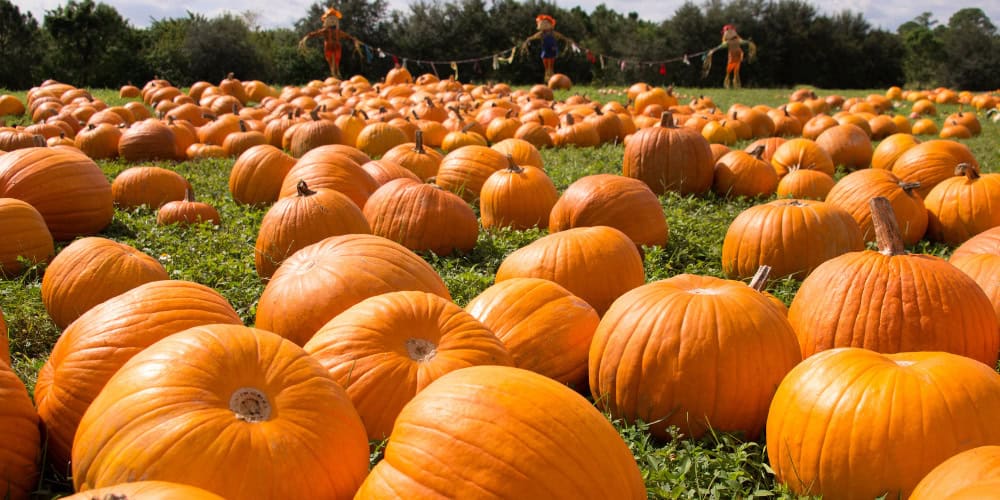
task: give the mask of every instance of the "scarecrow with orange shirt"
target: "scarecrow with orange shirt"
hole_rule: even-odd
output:
[[[728,48],[728,58],[724,83],[724,87],[728,89],[732,85],[733,88],[740,88],[741,84],[739,72],[744,55],[742,45],[748,45],[749,55],[749,60],[752,61],[756,58],[756,45],[751,41],[742,39],[736,31],[732,24],[726,24],[722,29],[722,41],[720,45],[709,50],[704,57],[702,76],[703,78],[707,75],[711,68],[711,60],[712,56],[716,51],[724,48]]]
[[[341,40],[357,40],[353,36],[339,29],[339,22],[342,17],[342,13],[336,9],[331,7],[326,10],[321,17],[322,23],[322,27],[305,35],[299,42],[299,50],[304,52],[307,40],[314,38],[323,37],[324,56],[329,66],[331,77],[340,78],[339,66],[342,58],[342,49]]]
[[[538,31],[534,34],[528,37],[522,44],[522,51],[526,51],[529,43],[534,40],[541,40],[542,44],[541,56],[543,63],[545,73],[543,74],[546,82],[554,75],[554,63],[558,53],[558,45],[557,40],[562,40],[567,43],[574,43],[571,39],[554,30],[557,21],[551,16],[546,14],[542,14],[536,17],[536,27]]]

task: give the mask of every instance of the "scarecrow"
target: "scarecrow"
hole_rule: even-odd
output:
[[[542,44],[541,56],[545,72],[544,77],[546,82],[553,76],[555,59],[558,54],[558,46],[557,39],[569,43],[574,43],[571,39],[554,30],[557,21],[552,17],[546,14],[542,14],[536,17],[536,26],[538,30],[536,33],[528,37],[522,44],[522,51],[526,51],[529,43],[534,40],[541,40]]]
[[[353,36],[339,29],[339,22],[342,17],[342,13],[336,9],[332,8],[328,8],[321,17],[322,23],[322,27],[305,35],[299,42],[299,50],[304,52],[307,40],[319,37],[323,37],[324,56],[329,66],[331,77],[340,78],[339,66],[342,58],[342,46],[340,41],[345,39],[357,41]]]
[[[704,57],[702,76],[704,78],[709,72],[711,68],[711,58],[715,51],[728,47],[728,59],[724,84],[724,88],[730,88],[731,82],[733,88],[741,88],[741,82],[739,73],[744,54],[742,47],[744,44],[748,45],[749,55],[749,60],[752,61],[756,58],[756,45],[751,41],[742,39],[736,31],[734,25],[728,24],[722,27],[722,43],[718,46],[713,48],[706,53]]]

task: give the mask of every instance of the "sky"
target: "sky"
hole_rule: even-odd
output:
[[[314,0],[196,0],[96,0],[113,6],[136,27],[144,27],[150,24],[151,19],[156,19],[185,16],[188,10],[212,17],[227,11],[237,13],[247,10],[254,11],[259,15],[262,28],[289,27],[305,13]],[[989,0],[967,4],[958,3],[953,0],[822,0],[810,0],[821,14],[832,14],[845,10],[862,13],[873,27],[894,31],[901,24],[914,18],[923,12],[931,12],[936,20],[944,24],[955,11],[968,6],[979,6],[995,25],[1000,23],[1000,0]],[[601,3],[621,13],[637,12],[641,18],[657,22],[672,17],[674,11],[683,4],[685,0],[580,0],[569,2],[556,0],[556,4],[564,8],[571,8],[578,5],[588,12]],[[29,10],[40,22],[46,11],[64,4],[66,0],[12,0],[22,11]],[[406,11],[412,0],[388,0],[390,8]],[[701,4],[700,0],[694,0],[694,4]]]

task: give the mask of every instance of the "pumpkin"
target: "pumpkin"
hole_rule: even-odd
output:
[[[397,243],[378,236],[357,234],[330,237],[301,249],[283,262],[266,286],[259,300],[256,316],[256,327],[277,333],[303,346],[325,323],[353,305],[369,297],[394,291],[416,290],[429,292],[450,299],[450,294],[442,279],[429,264],[411,251]]]
[[[389,439],[383,459],[373,468],[355,497],[360,500],[403,497],[438,496],[450,498],[480,497],[485,494],[499,498],[600,499],[644,499],[646,493],[641,474],[631,453],[614,428],[589,402],[562,384],[526,370],[499,366],[474,366],[444,375],[415,396],[401,411]],[[456,477],[455,470],[464,471]]]
[[[334,190],[322,188],[311,190],[305,181],[299,181],[297,196],[282,198],[269,209],[262,219],[255,246],[255,264],[258,276],[267,281],[283,261],[300,249],[331,236],[346,234],[371,234],[371,228],[361,210],[350,198]]]
[[[145,500],[171,500],[179,498],[190,500],[224,500],[219,496],[200,488],[184,484],[161,481],[137,481],[101,488],[93,489],[60,498],[66,500],[100,500],[138,498]]]
[[[415,142],[401,144],[394,147],[385,153],[382,160],[394,162],[414,173],[421,180],[425,180],[435,176],[443,157],[436,150],[424,148],[423,132],[418,130],[415,136]]]
[[[945,123],[954,123],[958,125],[963,126],[969,131],[972,136],[980,135],[981,131],[981,126],[976,113],[964,112],[960,110],[959,111],[950,115],[945,119]]]
[[[586,386],[587,374],[587,357],[592,338],[599,321],[596,311],[583,300],[556,283],[538,278],[514,278],[495,284],[470,301],[465,309],[494,333],[510,352],[515,366],[535,372],[578,389]]]
[[[531,144],[536,148],[545,148],[554,146],[554,142],[551,135],[549,135],[547,127],[543,123],[529,122],[525,121],[515,132],[514,138],[526,141]]]
[[[832,127],[839,125],[838,121],[832,117],[826,114],[817,114],[803,124],[802,133],[803,138],[809,139],[814,141],[826,130]]]
[[[155,119],[148,119],[134,124],[124,130],[118,144],[118,153],[126,162],[134,162],[156,160],[172,160],[177,159],[177,149],[173,131],[164,123]]]
[[[223,149],[227,157],[237,157],[247,150],[255,146],[267,144],[267,140],[264,135],[263,132],[249,129],[245,121],[239,120],[239,131],[227,135],[222,144]]]
[[[312,189],[325,188],[338,191],[349,197],[359,208],[363,208],[370,195],[379,187],[378,183],[351,158],[335,150],[330,150],[331,146],[320,146],[303,155],[284,177],[279,194],[279,198],[297,196],[299,181],[305,181]]]
[[[196,201],[193,189],[189,188],[186,192],[184,199],[179,201],[172,201],[164,204],[157,211],[157,225],[168,225],[175,224],[186,225],[208,223],[217,226],[221,224],[221,219],[217,210],[209,204]]]
[[[53,238],[49,231],[41,214],[31,205],[21,200],[10,198],[0,198],[0,224],[4,229],[3,236],[0,240],[0,277],[13,277],[24,271],[25,265],[18,259],[24,259],[33,264],[46,262],[55,254]]]
[[[240,118],[235,114],[225,114],[221,116],[207,115],[212,120],[197,128],[197,134],[198,142],[212,145],[221,146],[227,136],[240,130],[239,124]]]
[[[549,231],[553,233],[577,227],[608,226],[622,231],[637,245],[665,247],[668,240],[668,227],[660,201],[646,184],[637,179],[608,174],[598,174],[580,178],[571,184],[556,202],[548,219]]]
[[[939,131],[938,127],[934,121],[928,118],[923,118],[915,121],[912,126],[911,133],[915,135],[937,135]]]
[[[750,153],[757,149],[758,147],[763,146],[763,150],[761,153],[761,159],[770,163],[777,149],[786,142],[788,142],[788,140],[782,137],[769,137],[756,140],[748,145],[744,150],[745,152]],[[712,144],[713,157],[716,151],[718,151],[717,147],[722,145],[718,145]],[[728,152],[730,148],[726,148],[726,152]],[[718,160],[716,157],[716,163]]]
[[[559,196],[553,183],[542,169],[530,165],[518,166],[512,156],[508,155],[509,167],[492,173],[482,186],[480,204],[481,222],[484,229],[507,227],[519,230],[548,225],[551,210]]]
[[[4,443],[0,450],[0,491],[4,491],[4,497],[13,500],[27,500],[36,489],[40,473],[38,465],[41,454],[41,444],[38,426],[38,417],[23,383],[7,364],[0,362],[0,401],[4,401],[0,408],[0,439]]]
[[[12,116],[19,116],[24,114],[26,110],[25,105],[15,96],[9,94],[0,95],[0,117],[9,115]]]
[[[808,169],[792,169],[779,182],[776,191],[778,198],[788,198],[824,200],[835,184],[833,177],[821,171]]]
[[[935,467],[917,484],[909,498],[913,500],[926,500],[964,498],[995,498],[1000,489],[1000,445],[987,445],[970,449],[955,455]],[[981,495],[964,497],[962,493],[975,491],[971,489],[984,486],[989,487],[983,489]]]
[[[798,279],[803,279],[822,263],[845,253],[864,250],[864,242],[858,225],[847,211],[829,203],[807,200],[777,200],[766,204],[753,206],[739,214],[729,227],[723,243],[722,256],[722,267],[726,277],[742,279],[751,277],[761,265],[771,266],[771,276],[779,277],[792,276]]]
[[[41,295],[42,301],[52,320],[60,329],[64,329],[80,316],[95,306],[132,289],[150,282],[169,279],[167,272],[157,260],[126,244],[99,237],[87,237],[75,241],[60,251],[47,268],[41,283]]]
[[[370,225],[373,234],[398,242],[408,249],[430,251],[439,255],[448,255],[456,251],[465,253],[472,250],[478,237],[478,225],[475,214],[470,206],[456,195],[438,186],[405,179],[399,179],[390,182],[377,190],[364,206],[364,215]]]
[[[133,209],[144,205],[155,209],[170,201],[183,200],[187,191],[191,187],[189,182],[176,172],[159,167],[148,166],[146,167],[131,167],[118,174],[111,185],[113,198],[116,205],[124,209]]]
[[[491,148],[505,155],[510,155],[517,165],[528,165],[544,169],[544,164],[541,154],[536,147],[529,142],[521,139],[512,138],[503,140],[492,145]]]
[[[1000,429],[994,424],[1000,416],[1000,376],[989,367],[964,357],[942,352],[914,352],[885,355],[865,349],[845,348],[826,351],[805,360],[791,371],[779,386],[771,405],[766,429],[768,458],[777,479],[788,486],[794,494],[821,495],[825,498],[873,498],[881,496],[906,499],[926,474],[947,458],[965,450],[988,444],[1000,444]]]
[[[118,157],[118,144],[122,135],[122,131],[119,127],[108,124],[103,124],[95,125],[91,124],[77,133],[74,139],[74,145],[90,158],[95,159],[108,159]]]
[[[907,182],[917,182],[921,183],[916,189],[922,197],[926,197],[937,184],[946,179],[956,175],[955,171],[959,164],[967,164],[978,169],[979,163],[967,146],[958,142],[947,140],[930,140],[911,147],[901,154],[892,165],[892,173]]]
[[[0,129],[0,151],[4,151],[8,152],[26,148],[39,147],[43,146],[45,142],[45,138],[39,135],[37,140],[35,135],[28,132],[23,129],[14,129],[6,130]]]
[[[888,200],[880,197],[871,202],[879,251],[850,252],[825,262],[803,281],[789,309],[789,318],[799,338],[804,358],[823,350],[839,347],[861,347],[879,352],[944,351],[963,355],[995,367],[1000,349],[1000,338],[997,334],[997,318],[991,301],[972,279],[940,258],[906,253]]]
[[[771,158],[770,163],[779,178],[783,178],[789,171],[806,169],[820,171],[832,177],[835,172],[833,161],[829,154],[814,141],[802,138],[787,140],[777,148]]]
[[[300,124],[294,128],[292,132],[289,150],[294,157],[301,157],[309,151],[321,146],[342,143],[342,135],[340,129],[333,121],[320,118],[318,114],[318,108],[314,108],[310,115],[311,119]]]
[[[215,158],[226,158],[227,156],[225,151],[221,146],[201,143],[192,143],[185,151],[186,157],[191,160],[197,160]]]
[[[993,253],[963,254],[957,252],[949,259],[950,263],[970,277],[981,287],[992,303],[996,312],[1000,317],[1000,282],[995,278],[1000,270],[1000,255]]]
[[[757,147],[753,152],[749,153],[739,150],[732,151],[722,156],[714,166],[713,191],[720,196],[742,196],[749,197],[768,196],[774,193],[778,182],[778,177],[773,168],[760,157],[765,149],[763,145]]]
[[[80,490],[110,486],[133,478],[184,482],[228,498],[287,498],[300,495],[312,498],[350,498],[364,478],[368,464],[368,445],[362,423],[343,389],[328,376],[322,366],[299,347],[272,333],[236,325],[211,325],[188,329],[156,343],[131,359],[110,380],[83,417],[73,449],[73,483]],[[280,479],[304,473],[310,480],[303,482]],[[237,455],[241,466],[233,470],[228,463]],[[274,458],[275,446],[284,450],[279,461]]]
[[[361,165],[362,169],[366,172],[381,186],[393,180],[401,178],[405,178],[417,181],[423,180],[410,170],[391,160],[386,160],[384,157],[379,160],[373,160]]]
[[[486,327],[475,318],[450,301],[437,295],[419,291],[402,291],[383,294],[366,299],[346,310],[323,326],[304,347],[347,392],[358,411],[367,431],[369,440],[381,440],[388,436],[400,411],[406,403],[433,381],[454,370],[477,365],[512,365],[511,357],[501,341]]]
[[[968,164],[960,164],[956,169],[956,176],[945,179],[932,189],[925,200],[929,216],[927,234],[929,239],[944,242],[951,246],[957,246],[978,233],[1000,225],[1000,212],[994,209],[1000,202],[1000,175],[994,174],[980,175],[977,168]]]
[[[870,169],[851,173],[840,180],[828,193],[825,201],[848,211],[859,225],[866,242],[876,241],[869,200],[876,197],[885,197],[890,200],[906,245],[916,244],[925,234],[928,222],[928,216],[923,199],[917,191],[919,183],[908,183],[901,180],[890,171]]]
[[[110,183],[95,162],[78,151],[61,148],[27,148],[0,156],[0,198],[15,198],[29,203],[41,214],[55,241],[71,240],[77,236],[99,232],[109,225],[114,215],[113,201]]]
[[[868,135],[865,131],[853,124],[841,124],[826,129],[815,139],[816,143],[827,152],[835,165],[841,165],[851,171],[870,167],[873,152],[871,141]]]
[[[339,154],[347,157],[359,165],[362,165],[372,160],[369,156],[362,151],[352,146],[340,144],[333,145],[329,145],[321,146],[321,150],[323,154]]]
[[[795,335],[787,320],[763,295],[742,283],[710,277],[685,274],[641,286],[621,296],[604,315],[594,335],[589,357],[590,392],[600,408],[609,411],[613,417],[650,422],[653,436],[668,438],[668,426],[677,425],[685,435],[697,439],[710,428],[726,432],[742,432],[747,439],[754,439],[764,426],[768,408],[777,385],[800,359]]]
[[[994,228],[984,231],[973,237],[968,240],[955,249],[951,256],[951,260],[970,255],[983,254],[991,254],[1000,255],[1000,228],[994,227]]]
[[[4,318],[2,309],[0,309],[0,364],[5,364],[9,366],[13,365],[11,360],[7,326]]]
[[[63,332],[38,375],[35,391],[35,402],[46,431],[49,461],[60,471],[68,460],[77,426],[86,409],[116,371],[131,357],[164,337],[193,326],[217,323],[241,324],[240,318],[227,301],[215,291],[202,285],[186,281],[162,280],[140,285],[93,307],[84,313]]]
[[[574,228],[547,235],[509,254],[499,266],[496,276],[496,283],[513,278],[530,277],[546,279],[556,282],[572,293],[588,302],[601,315],[621,295],[645,282],[642,258],[631,239],[621,231],[607,226]]]
[[[882,140],[874,150],[871,165],[873,169],[880,169],[891,170],[894,163],[905,151],[920,143],[920,140],[908,133],[897,133],[889,136]]]
[[[229,179],[229,189],[235,203],[259,206],[263,206],[273,203],[278,200],[283,179],[295,164],[296,160],[279,149],[269,144],[263,144],[251,147],[239,155],[232,168]]]
[[[493,172],[507,167],[509,163],[505,155],[486,146],[466,146],[450,153],[442,159],[435,181],[436,184],[462,197],[465,201],[472,202],[479,198],[482,187]]]
[[[367,125],[359,134],[356,140],[356,147],[371,157],[381,156],[394,147],[409,141],[406,135],[399,129],[387,123],[380,122],[376,122]]]
[[[464,127],[458,130],[448,132],[442,141],[441,148],[446,154],[466,146],[474,145],[479,146],[488,146],[488,141],[484,136],[477,132],[470,130],[479,124],[475,122],[468,122]]]
[[[683,195],[706,192],[712,186],[713,172],[712,156],[708,141],[695,130],[675,127],[670,113],[663,113],[659,126],[642,129],[632,135],[625,145],[623,164],[623,175],[641,180],[647,184],[657,196],[667,191],[675,191]]]

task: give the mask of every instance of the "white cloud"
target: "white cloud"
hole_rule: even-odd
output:
[[[134,25],[140,27],[148,26],[153,18],[184,17],[187,11],[200,13],[211,17],[227,11],[235,13],[250,10],[260,14],[261,22],[264,27],[289,27],[305,14],[313,0],[286,0],[279,2],[272,0],[202,0],[198,1],[142,0],[98,0],[113,6]],[[953,0],[828,0],[821,3],[814,2],[819,13],[832,14],[845,10],[862,13],[872,26],[892,31],[901,24],[927,11],[932,13],[935,19],[944,24],[954,12],[969,5],[956,5]],[[601,3],[622,13],[637,12],[641,18],[658,22],[671,17],[685,0],[578,0],[574,2],[556,1],[557,5],[567,9],[577,6],[589,11]],[[20,9],[30,11],[40,22],[46,10],[53,9],[66,2],[62,0],[17,0]],[[1000,2],[992,0],[985,6],[979,5],[995,24],[1000,23]],[[389,0],[389,8],[407,11],[412,0]]]

